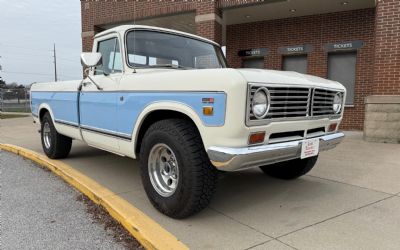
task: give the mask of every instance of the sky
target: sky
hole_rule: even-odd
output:
[[[20,0],[16,1],[4,0],[0,0],[0,64],[2,69],[0,72],[0,77],[8,83],[15,82],[26,85],[35,82],[45,82],[54,81],[53,44],[56,43],[57,63],[58,80],[82,79],[82,68],[80,62],[81,44],[81,24],[80,1],[76,0]]]

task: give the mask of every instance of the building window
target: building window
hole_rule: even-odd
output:
[[[346,105],[353,105],[354,103],[355,88],[356,68],[356,62],[357,52],[341,52],[339,53],[328,53],[328,79],[334,80],[339,82],[345,86],[347,90],[346,99]]]
[[[243,59],[243,62],[242,67],[245,68],[256,68],[263,69],[264,67],[264,58],[262,57],[257,57],[255,58],[247,58]]]
[[[282,68],[285,71],[297,71],[295,72],[306,74],[307,72],[307,55],[293,55],[289,56],[285,56],[283,57]]]

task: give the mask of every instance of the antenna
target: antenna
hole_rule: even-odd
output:
[[[57,64],[56,55],[56,51],[55,42],[53,45],[53,49],[54,65],[54,77],[56,83],[57,81]]]
[[[134,1],[134,13],[133,22],[134,26],[133,33],[133,60],[135,59],[135,47],[136,41],[135,36],[136,32],[135,28],[136,24],[136,1]],[[136,73],[135,61],[134,63],[133,61],[133,73]]]

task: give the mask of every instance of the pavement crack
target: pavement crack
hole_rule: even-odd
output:
[[[217,210],[217,209],[210,207],[209,208],[209,209],[214,211],[234,221],[240,224],[253,230],[270,238],[274,239],[274,237],[263,232],[255,228],[240,221],[230,216],[225,214],[222,212]]]
[[[306,226],[292,231],[279,236],[274,239],[278,239],[277,240],[281,238],[297,232],[320,224],[325,222],[339,217],[356,211],[367,207],[378,203],[389,199],[398,196],[395,194],[389,196],[378,200],[367,204],[350,210],[339,214],[320,221]]]
[[[242,222],[228,215],[227,215],[220,211],[214,208],[210,207],[209,208],[209,209],[222,215],[234,221],[259,233],[270,238],[269,240],[257,244],[245,249],[245,250],[254,248],[255,247],[262,245],[273,240],[276,240],[281,243],[293,249],[298,250],[298,249],[286,243],[281,241],[276,237],[269,235],[257,229]]]
[[[275,238],[275,240],[293,249],[298,250],[299,250],[299,249],[295,247],[290,245],[290,244],[284,242],[277,238]]]
[[[274,239],[270,239],[266,241],[264,241],[262,242],[249,247],[244,249],[245,250],[253,249],[254,248],[258,246],[260,246],[269,242],[273,240]]]
[[[349,186],[355,187],[368,190],[371,191],[378,192],[384,194],[390,195],[390,196],[395,195],[397,194],[391,193],[390,193],[383,191],[369,188],[348,183],[326,178],[312,175],[308,174],[306,176],[319,179],[328,181],[337,183],[342,184]],[[398,194],[400,194],[399,192]]]

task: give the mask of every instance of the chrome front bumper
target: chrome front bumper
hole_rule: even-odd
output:
[[[218,169],[224,171],[233,171],[266,165],[289,160],[299,158],[301,154],[302,140],[293,141],[273,144],[259,146],[239,148],[215,147],[210,147],[207,151],[211,163]],[[344,134],[338,131],[337,133],[316,137],[320,139],[319,146],[319,151],[325,151],[333,148],[343,140]]]

